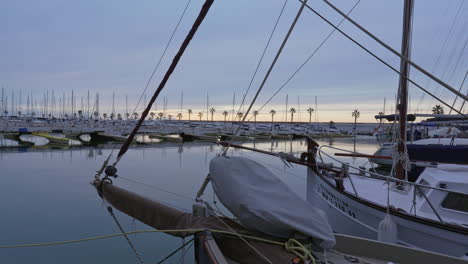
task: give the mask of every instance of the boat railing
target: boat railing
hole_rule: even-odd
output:
[[[398,185],[405,184],[414,188],[414,192],[420,193],[428,204],[434,214],[441,223],[444,223],[443,219],[434,206],[430,201],[427,196],[422,190],[422,188],[430,189],[450,193],[462,195],[466,196],[468,193],[460,192],[443,188],[436,187],[408,181],[409,180],[399,179],[395,177],[380,174],[373,171],[368,170],[362,166],[356,166],[340,160],[325,152],[324,149],[330,149],[337,150],[360,155],[366,155],[364,154],[332,146],[322,145],[317,150],[317,155],[320,161],[315,163],[317,171],[331,169],[335,171],[339,170],[347,176],[353,189],[354,194],[358,197],[358,191],[352,179],[351,175],[376,179],[388,182],[392,182]],[[325,162],[324,156],[341,165],[342,166],[338,166]],[[367,159],[372,168],[374,168],[368,157]],[[349,169],[353,169],[357,172],[353,172]]]
[[[377,173],[367,170],[365,167],[352,165],[346,162],[340,160],[327,153],[322,150],[323,148],[327,148],[358,154],[363,154],[361,153],[355,152],[348,150],[334,147],[330,146],[323,145],[319,147],[317,152],[322,164],[327,164],[323,159],[322,155],[326,156],[332,160],[340,164],[345,164],[349,168],[355,169],[359,173],[354,173],[350,172],[349,174],[351,174],[364,177],[382,179],[380,180],[391,181],[397,183],[402,183],[407,184],[413,186],[419,186],[417,187],[432,189],[449,193],[464,195],[468,195],[468,193],[460,192],[442,188],[420,184],[406,180],[400,179]],[[321,164],[318,162],[316,166],[318,170]],[[343,169],[341,168],[335,167],[338,169]]]

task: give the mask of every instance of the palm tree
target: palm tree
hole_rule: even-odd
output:
[[[314,111],[314,109],[310,107],[307,109],[307,111],[309,114],[309,123],[311,123],[311,118],[312,114]]]
[[[240,122],[243,116],[243,113],[242,112],[238,112],[237,115],[239,119]]]
[[[131,114],[127,113],[125,114],[127,121],[129,119],[130,115]]]
[[[106,120],[107,116],[107,113],[103,113],[102,115],[104,120]]]
[[[192,109],[188,109],[188,112],[187,110],[189,117],[189,123],[191,119],[192,118],[190,118],[192,113]]]
[[[117,120],[122,120],[122,116],[119,112],[117,115]]]
[[[335,126],[335,122],[334,121],[330,121],[329,124],[330,129],[331,128]]]
[[[138,113],[136,112],[135,112],[133,114],[135,121],[138,117]]]
[[[291,124],[293,121],[293,117],[296,112],[295,108],[291,108],[290,110],[291,116]]]
[[[150,112],[151,121],[152,119],[153,121],[155,114],[154,112]]]
[[[435,105],[432,109],[433,114],[444,114],[444,110],[442,106],[440,105]]]
[[[360,113],[358,109],[355,109],[352,113],[353,118],[354,116],[354,133],[356,136],[356,128],[357,120],[360,116]]]
[[[270,113],[272,118],[272,122],[274,122],[274,116],[276,113],[277,112],[273,109],[271,109]]]
[[[227,112],[229,111],[224,110],[226,111],[222,111],[224,112],[222,113],[224,117],[224,123],[226,123],[226,119],[229,113]]]
[[[203,114],[202,112],[199,112],[198,115],[200,121],[201,121]]]
[[[170,120],[172,119],[172,115],[169,114],[168,117],[169,121]]]
[[[216,111],[213,107],[209,110],[211,114],[211,121],[213,121],[213,116]]]
[[[177,117],[179,120],[180,121],[182,117],[182,113],[178,113],[177,116]]]
[[[158,114],[159,120],[161,120],[164,114],[163,112],[159,112]]]
[[[114,120],[115,116],[115,114],[113,113],[111,113],[110,118],[112,120]]]
[[[257,110],[255,110],[253,111],[254,121],[254,126],[256,126],[256,118],[259,113]]]
[[[83,115],[83,111],[82,110],[78,110],[78,115],[80,120],[81,120]]]

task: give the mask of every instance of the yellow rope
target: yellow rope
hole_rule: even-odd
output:
[[[0,246],[0,249],[13,248],[38,247],[43,246],[47,246],[67,244],[83,242],[111,238],[119,236],[134,234],[149,233],[159,233],[163,232],[165,233],[188,232],[195,233],[197,232],[208,231],[213,233],[224,234],[239,236],[250,239],[275,245],[284,246],[287,251],[293,253],[299,257],[303,260],[312,260],[314,264],[316,263],[315,260],[309,250],[302,244],[298,241],[294,239],[290,239],[284,243],[280,242],[259,237],[251,236],[228,231],[221,230],[203,229],[171,229],[167,230],[140,230],[101,236],[92,237],[80,239],[63,241],[43,243],[28,244],[12,245]]]
[[[308,260],[312,260],[314,264],[316,264],[315,260],[310,251],[301,243],[295,239],[289,239],[288,241],[284,243],[284,245],[287,251],[293,253],[304,261]]]
[[[0,248],[12,248],[33,247],[46,246],[66,244],[84,242],[88,241],[104,239],[120,236],[132,234],[149,233],[154,233],[165,232],[169,233],[174,232],[179,232],[183,231],[188,232],[198,232],[205,231],[202,229],[188,229],[186,230],[140,230],[114,234],[94,237],[73,240],[54,242],[43,243],[29,244],[16,245],[0,246]]]

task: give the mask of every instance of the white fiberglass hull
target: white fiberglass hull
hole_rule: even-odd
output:
[[[327,214],[330,224],[335,232],[360,237],[377,240],[378,238],[378,225],[384,218],[386,213],[384,208],[374,203],[357,198],[346,191],[342,192],[338,191],[331,182],[324,178],[319,176],[313,169],[308,168],[307,189],[307,201],[318,204]],[[397,236],[399,244],[457,257],[468,258],[468,232],[461,230],[455,230],[456,228],[442,225],[430,220],[421,219],[405,213],[392,211],[392,220],[397,224]]]

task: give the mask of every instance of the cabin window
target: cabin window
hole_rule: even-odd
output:
[[[463,212],[468,213],[468,195],[461,194],[455,193],[448,193],[441,205],[444,208]]]

